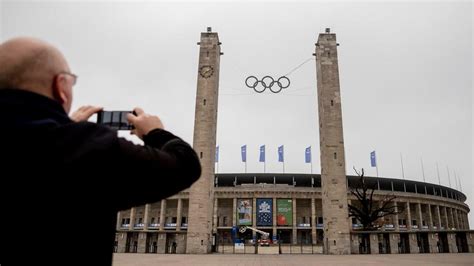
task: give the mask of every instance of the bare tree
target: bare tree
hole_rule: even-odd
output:
[[[376,230],[375,224],[377,220],[386,216],[402,213],[405,209],[400,206],[396,207],[393,203],[397,197],[392,194],[386,194],[377,202],[374,201],[374,193],[376,189],[376,183],[371,184],[364,178],[364,169],[362,168],[360,173],[354,168],[354,170],[359,177],[359,181],[354,188],[350,189],[352,195],[356,197],[358,204],[349,204],[349,216],[355,218],[360,221],[363,230]]]

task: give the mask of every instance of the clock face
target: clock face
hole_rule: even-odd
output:
[[[212,76],[214,71],[213,67],[208,65],[206,65],[201,67],[199,72],[202,77],[204,78],[208,78]]]

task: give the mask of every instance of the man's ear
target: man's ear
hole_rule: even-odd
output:
[[[66,80],[63,75],[58,75],[54,78],[52,87],[53,91],[53,98],[57,101],[62,105],[68,100],[65,92],[66,86]]]

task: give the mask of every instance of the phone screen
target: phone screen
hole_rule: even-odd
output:
[[[127,114],[129,113],[133,113],[130,111],[101,111],[100,113],[99,111],[97,118],[97,122],[98,124],[102,124],[108,126],[113,129],[118,130],[130,130],[134,129],[133,125],[129,124],[127,120]]]

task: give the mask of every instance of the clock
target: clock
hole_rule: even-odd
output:
[[[209,65],[205,65],[201,67],[199,71],[200,75],[204,78],[208,78],[212,76],[214,71],[213,67]]]

